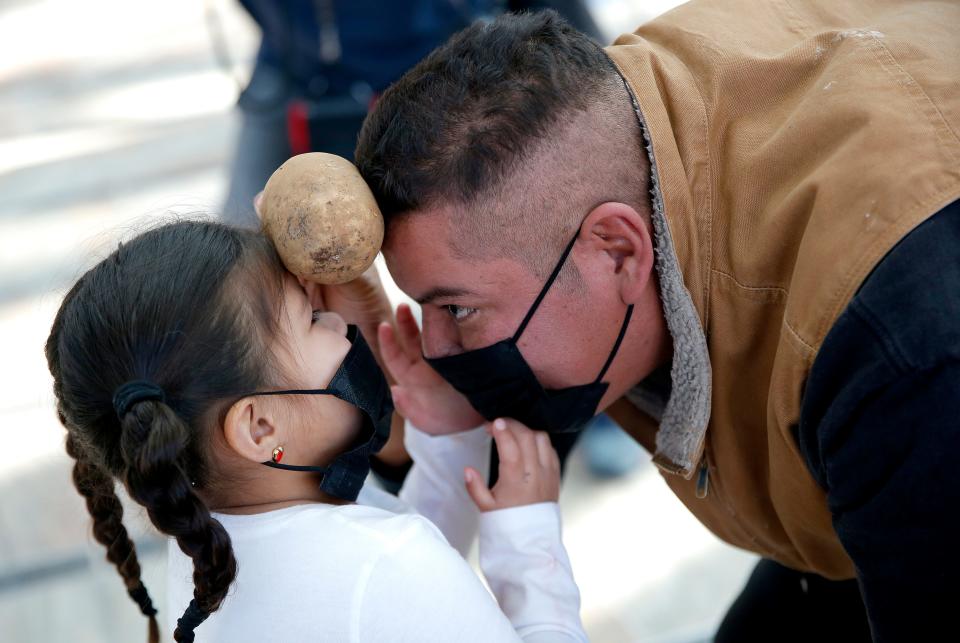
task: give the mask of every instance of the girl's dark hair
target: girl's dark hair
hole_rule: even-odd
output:
[[[141,580],[135,547],[122,523],[122,507],[115,493],[114,480],[120,480],[134,500],[145,507],[152,523],[163,533],[175,537],[181,550],[194,561],[194,598],[174,633],[175,641],[194,641],[193,628],[220,606],[238,570],[228,535],[195,491],[208,483],[208,460],[205,446],[212,426],[221,421],[230,402],[276,377],[266,356],[269,339],[276,336],[283,268],[265,235],[205,221],[176,221],[136,236],[83,275],[66,296],[56,316],[45,349],[60,419],[67,430],[66,450],[75,461],[73,480],[93,519],[93,534],[107,549],[107,559],[117,567],[131,597],[149,619],[149,642],[159,640],[155,611]],[[115,409],[114,394],[123,384],[142,379],[163,392],[131,403],[126,411]]]

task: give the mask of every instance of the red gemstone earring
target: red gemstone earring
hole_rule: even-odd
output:
[[[279,463],[282,459],[284,452],[283,446],[277,446],[272,453],[272,461],[275,463]]]

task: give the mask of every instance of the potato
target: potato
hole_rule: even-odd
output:
[[[266,233],[271,237],[285,266],[290,272],[307,280],[324,284],[337,284],[347,282],[361,275],[373,262],[381,247],[384,231],[382,215],[369,188],[353,164],[342,157],[325,153],[307,153],[290,158],[277,169],[267,182],[260,205],[260,212]]]

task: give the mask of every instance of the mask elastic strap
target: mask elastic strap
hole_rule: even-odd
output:
[[[291,471],[320,473],[325,475],[329,473],[328,467],[302,465],[292,465],[279,463],[271,461],[266,461],[261,464],[277,469]],[[322,394],[331,395],[334,393],[329,389],[293,389],[289,390],[273,391],[253,392],[240,397],[259,396],[271,396],[293,394]]]
[[[330,389],[325,388],[323,389],[296,389],[276,391],[267,391],[248,393],[240,397],[261,396],[269,396],[293,394],[323,394],[332,395],[335,393]]]
[[[289,471],[306,472],[320,473],[325,475],[329,473],[329,468],[327,467],[302,465],[291,465],[273,462],[274,461],[266,461],[261,463],[262,464],[276,469],[280,469]]]
[[[603,378],[613,361],[624,338],[633,311],[634,305],[630,304],[628,307],[624,320],[619,333],[612,350],[607,360],[596,379],[595,383],[599,383]]]
[[[512,339],[515,343],[517,341],[532,318],[537,309],[561,271],[566,260],[574,245],[579,234],[579,228],[566,247],[560,259],[535,300],[531,306]]]

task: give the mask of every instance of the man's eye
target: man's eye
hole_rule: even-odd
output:
[[[473,308],[465,307],[451,304],[444,307],[450,315],[455,320],[459,322],[462,321],[474,313],[477,309]]]

